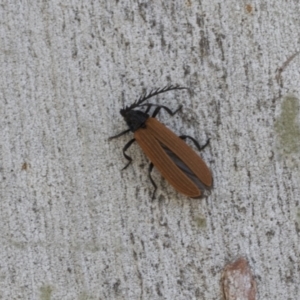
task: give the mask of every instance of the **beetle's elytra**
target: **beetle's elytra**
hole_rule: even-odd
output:
[[[203,196],[205,192],[211,190],[213,182],[211,172],[205,163],[197,153],[183,141],[187,138],[191,139],[199,151],[203,149],[209,144],[209,139],[202,148],[195,139],[186,135],[178,136],[161,123],[155,118],[161,109],[164,109],[169,115],[173,116],[180,110],[182,106],[173,112],[166,106],[149,103],[143,103],[148,99],[159,94],[169,91],[186,89],[188,88],[172,85],[161,89],[157,89],[143,95],[131,105],[120,110],[120,114],[123,116],[129,128],[117,135],[110,137],[110,139],[119,137],[131,131],[134,133],[134,139],[130,140],[123,148],[123,155],[129,161],[123,169],[127,168],[133,159],[125,153],[135,140],[138,143],[151,162],[149,166],[149,175],[151,182],[154,187],[153,197],[154,198],[157,187],[151,176],[151,172],[154,166],[158,169],[164,178],[179,192],[191,198],[197,198]],[[152,106],[156,107],[151,117],[147,114]],[[139,109],[146,107],[145,112]]]

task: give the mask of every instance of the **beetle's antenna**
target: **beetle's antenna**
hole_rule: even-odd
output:
[[[148,94],[146,92],[136,101],[131,105],[128,107],[126,107],[126,110],[130,110],[137,107],[145,101],[159,94],[173,90],[189,89],[186,87],[181,87],[178,85],[172,86],[174,85],[170,85],[160,89],[159,88],[151,90]]]

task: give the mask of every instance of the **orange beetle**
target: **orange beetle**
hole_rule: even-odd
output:
[[[129,127],[130,128],[117,135],[110,137],[109,139],[117,138],[131,131],[134,132],[134,139],[130,140],[123,148],[123,155],[129,161],[123,169],[127,168],[132,161],[132,158],[126,154],[126,150],[131,146],[134,141],[138,143],[151,162],[149,166],[149,177],[154,187],[153,198],[154,198],[157,187],[151,176],[151,172],[154,166],[158,169],[164,178],[179,192],[189,197],[196,198],[203,196],[208,191],[212,188],[213,182],[211,172],[199,155],[182,140],[188,138],[192,140],[199,151],[203,149],[209,144],[209,139],[202,148],[195,139],[186,135],[178,136],[161,123],[155,118],[161,109],[163,109],[172,116],[176,114],[182,107],[181,105],[176,111],[172,112],[168,107],[150,103],[143,103],[150,98],[167,91],[186,89],[188,88],[177,86],[172,86],[154,90],[147,94],[146,93],[131,105],[119,110]],[[152,106],[156,107],[151,117],[147,114]],[[145,111],[137,110],[133,109],[143,107],[147,107]]]

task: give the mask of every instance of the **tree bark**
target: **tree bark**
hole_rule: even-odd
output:
[[[118,1],[3,1],[0,7],[0,58],[1,66],[0,85],[1,183],[0,299],[222,299],[221,277],[224,266],[239,256],[247,259],[257,285],[257,299],[298,299],[300,294],[299,251],[300,216],[299,199],[300,139],[299,116],[299,1],[195,1]],[[129,105],[145,92],[171,84],[189,87],[191,91],[172,91],[150,100],[175,110],[181,103],[183,110],[172,118],[162,112],[156,117],[177,134],[194,136],[202,145],[210,137],[210,144],[200,155],[212,171],[214,183],[211,195],[201,200],[191,199],[179,194],[161,178],[154,168],[153,177],[158,186],[156,199],[151,200],[153,188],[147,174],[149,161],[136,144],[127,151],[134,160],[131,166],[121,171],[126,162],[121,149],[132,137],[132,133],[108,142],[108,137],[128,129],[118,111],[125,105]]]

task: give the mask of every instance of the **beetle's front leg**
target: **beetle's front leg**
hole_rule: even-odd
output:
[[[128,150],[128,149],[135,141],[135,139],[133,139],[129,141],[124,147],[122,151],[125,158],[129,161],[122,170],[126,169],[132,162],[132,158],[128,155],[126,154],[126,150]]]

